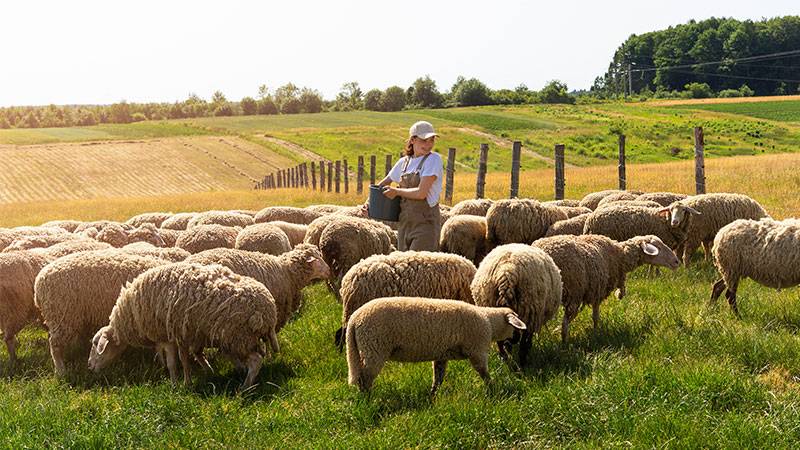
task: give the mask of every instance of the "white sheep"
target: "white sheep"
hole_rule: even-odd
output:
[[[194,216],[187,224],[187,230],[203,225],[219,225],[229,227],[246,227],[255,223],[252,216],[236,212],[212,210],[200,213]]]
[[[186,250],[193,254],[215,248],[234,248],[236,243],[236,239],[241,229],[237,227],[229,227],[221,225],[211,224],[213,225],[200,225],[192,227],[181,233],[176,242],[176,247]]]
[[[487,240],[492,247],[510,243],[521,243],[528,244],[544,236],[551,225],[560,220],[567,220],[567,214],[558,207],[550,205],[544,205],[534,199],[507,199],[497,201],[491,206],[486,215],[487,223]]]
[[[450,253],[460,255],[470,260],[477,266],[491,249],[486,239],[487,229],[487,220],[484,216],[462,214],[454,216],[442,225],[439,247],[442,252]]]
[[[281,229],[269,223],[259,223],[247,227],[243,229],[238,233],[235,244],[236,249],[259,252],[274,255],[278,255],[290,251],[292,246],[286,233]]]

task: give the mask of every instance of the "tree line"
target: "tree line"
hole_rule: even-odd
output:
[[[596,78],[590,92],[599,97],[606,98],[620,96],[628,90],[646,97],[731,97],[753,95],[784,95],[800,93],[800,16],[786,16],[758,21],[741,21],[730,18],[712,18],[698,22],[693,20],[688,23],[639,35],[631,35],[616,51],[606,73]]]
[[[264,85],[260,86],[255,97],[247,96],[238,101],[229,101],[222,92],[216,90],[208,101],[193,93],[185,100],[172,103],[131,103],[123,101],[109,105],[62,105],[8,107],[0,108],[0,128],[39,128],[85,126],[109,123],[129,123],[141,121],[221,116],[289,114],[360,110],[381,111],[397,111],[409,109],[508,104],[555,103],[575,103],[575,97],[568,92],[566,84],[559,81],[551,81],[540,91],[532,91],[523,84],[513,89],[491,90],[479,79],[459,77],[449,91],[440,92],[434,80],[426,76],[418,78],[410,87],[391,86],[384,90],[374,89],[364,92],[356,81],[345,83],[334,100],[325,100],[317,90],[288,83],[273,90]]]

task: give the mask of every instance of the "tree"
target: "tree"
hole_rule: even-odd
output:
[[[214,110],[214,116],[233,116],[234,112],[232,107],[230,103],[225,102],[219,104]]]
[[[2,115],[1,117],[0,115],[0,129],[7,129],[11,128],[11,126],[10,122],[6,116]]]
[[[217,90],[212,95],[211,102],[214,107],[217,107],[225,103],[227,103],[227,100],[225,96],[221,91]]]
[[[258,114],[265,115],[271,115],[278,114],[278,110],[277,106],[271,97],[267,96],[258,102]]]
[[[342,85],[341,89],[337,96],[336,101],[337,109],[343,111],[364,109],[363,98],[363,93],[358,83],[359,82],[349,82]]]
[[[382,109],[381,101],[383,94],[380,89],[372,89],[365,94],[364,99],[364,109],[371,111],[381,111]]]
[[[256,114],[258,110],[258,106],[256,100],[251,97],[247,96],[240,101],[240,105],[242,109],[243,115],[252,115]]]
[[[701,83],[693,82],[687,84],[684,86],[685,90],[689,93],[690,98],[709,98],[715,96],[710,87],[707,83]]]
[[[39,128],[40,124],[39,120],[37,116],[32,109],[25,117],[22,122],[22,127],[27,128]]]
[[[259,86],[258,91],[258,97],[261,101],[262,100],[266,98],[270,95],[268,87],[264,84],[263,84]]]
[[[471,106],[486,105],[491,103],[490,93],[492,92],[480,81],[474,78],[466,79],[459,77],[452,91],[453,98],[456,104],[460,106]]]
[[[435,82],[428,75],[423,78],[419,78],[415,80],[411,88],[411,103],[427,108],[437,108],[442,106],[442,95],[438,90]]]
[[[298,98],[290,98],[281,103],[280,112],[283,114],[296,114],[302,112],[302,104]]]
[[[569,95],[567,89],[567,85],[561,81],[553,80],[548,83],[539,93],[539,100],[543,103],[558,103],[575,104],[575,98]]]
[[[740,92],[742,97],[750,97],[754,96],[754,91],[750,88],[749,88],[747,84],[742,84],[739,89],[739,93]]]
[[[123,100],[123,101],[111,105],[110,110],[110,119],[112,123],[130,123],[132,120],[130,108],[129,104]]]
[[[322,99],[321,94],[317,91],[313,89],[307,88],[303,88],[300,94],[299,100],[302,106],[301,107],[302,112],[309,113],[318,113],[322,111]]]
[[[400,111],[406,106],[406,93],[400,86],[391,86],[384,91],[380,100],[380,109],[383,111]]]
[[[276,105],[278,109],[282,112],[284,111],[284,104],[293,100],[298,101],[298,97],[300,91],[298,87],[291,83],[287,83],[287,84],[277,88],[273,96]],[[292,106],[288,108],[291,110],[294,107]]]

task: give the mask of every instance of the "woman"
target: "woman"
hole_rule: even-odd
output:
[[[432,151],[437,135],[429,122],[420,121],[411,126],[403,157],[397,162],[389,173],[378,185],[385,187],[383,194],[389,198],[401,197],[401,210],[399,219],[398,242],[399,250],[438,251],[441,225],[438,203],[442,188],[443,165],[441,156]],[[393,182],[398,183],[399,187],[389,186]]]

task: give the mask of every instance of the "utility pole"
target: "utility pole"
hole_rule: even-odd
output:
[[[628,88],[629,94],[632,98],[632,74],[631,65],[629,62],[628,67]]]

